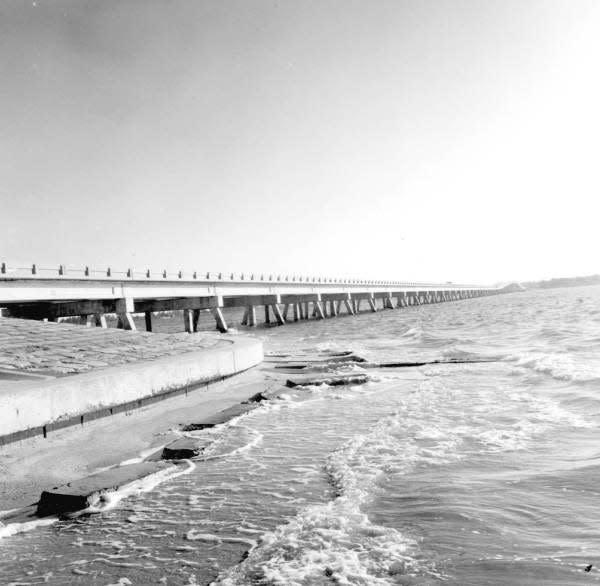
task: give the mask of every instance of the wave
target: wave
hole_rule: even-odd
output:
[[[562,353],[524,352],[526,353],[515,355],[508,355],[506,359],[510,361],[515,362],[516,366],[530,369],[537,372],[549,375],[553,378],[560,380],[578,382],[587,382],[600,380],[600,364],[586,360],[582,357],[577,359],[570,354]]]
[[[403,452],[406,471],[418,460],[418,453],[411,458],[406,452],[406,441],[394,435],[394,430],[402,427],[400,417],[393,415],[380,420],[369,433],[352,438],[328,457],[325,469],[336,492],[336,498],[328,503],[310,506],[302,510],[289,522],[262,536],[257,547],[252,549],[245,561],[221,575],[213,584],[221,586],[246,585],[252,583],[287,586],[330,584],[386,585],[397,582],[399,576],[411,576],[424,573],[440,577],[435,569],[419,562],[419,551],[415,541],[394,528],[374,524],[362,509],[377,493],[377,479],[388,470],[391,459],[397,465],[397,458],[389,456]]]

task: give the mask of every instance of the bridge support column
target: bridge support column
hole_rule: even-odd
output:
[[[147,332],[152,332],[152,312],[147,310],[144,314],[145,320],[145,327]]]
[[[136,326],[131,313],[127,312],[126,313],[118,314],[118,318],[117,327],[120,329],[136,331]]]
[[[94,315],[95,321],[97,327],[106,328],[107,328],[107,324],[106,317],[103,313],[98,313]]]
[[[293,306],[293,318],[294,322],[297,322],[300,318],[301,320],[300,311],[300,304],[298,303],[294,303]]]
[[[372,312],[376,312],[377,310],[377,308],[375,304],[375,301],[371,296],[368,300],[368,302]]]
[[[265,305],[264,307],[265,321],[266,324],[270,324],[270,320],[269,305]]]
[[[338,313],[336,302],[332,300],[331,302],[330,300],[330,315],[333,317],[337,317]]]
[[[193,321],[193,311],[190,309],[183,309],[183,316],[185,332],[190,333],[194,333],[195,331]]]
[[[284,304],[283,317],[284,321],[287,321],[288,317],[288,313],[290,304],[286,304],[288,303]]]
[[[134,311],[134,300],[130,297],[120,299],[116,300],[115,307],[118,318],[118,327],[127,330],[137,330],[131,313]]]
[[[304,315],[303,319],[308,320],[309,318],[309,302],[304,302]]]
[[[211,308],[211,312],[216,320],[217,329],[222,333],[228,332],[228,328],[225,320],[221,310],[219,307]]]
[[[92,327],[93,323],[93,315],[85,314],[80,316],[80,321],[81,325],[85,325],[87,327]]]
[[[351,315],[355,315],[355,313],[352,300],[346,300],[345,298],[344,302],[347,312]]]
[[[272,310],[278,325],[284,325],[285,323],[285,319],[281,312],[281,311],[278,304],[274,304],[270,306]]]
[[[257,323],[256,312],[256,308],[253,304],[247,307],[248,312],[247,321],[247,325],[250,327],[255,327]]]
[[[319,319],[324,319],[325,317],[321,301],[315,301],[314,304],[315,308],[316,316]]]

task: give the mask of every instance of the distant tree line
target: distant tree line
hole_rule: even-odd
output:
[[[600,275],[596,274],[591,276],[575,277],[555,278],[547,280],[528,282],[524,282],[523,285],[527,288],[547,288],[570,287],[600,284]]]

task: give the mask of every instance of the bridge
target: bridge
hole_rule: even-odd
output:
[[[453,301],[497,294],[505,292],[502,288],[477,285],[381,281],[297,275],[203,273],[197,271],[169,273],[165,269],[159,272],[111,269],[98,270],[87,267],[74,268],[63,265],[47,269],[34,264],[24,267],[0,263],[0,305],[3,315],[32,319],[55,321],[61,318],[77,316],[87,326],[107,327],[106,314],[117,314],[119,328],[136,329],[133,314],[144,314],[146,331],[152,331],[152,317],[154,312],[182,310],[185,332],[196,332],[201,311],[212,312],[218,331],[227,332],[228,326],[223,312],[223,308],[244,308],[243,326],[257,326],[257,309],[262,308],[265,322],[282,325],[289,321],[325,318],[356,314],[364,310],[375,312],[381,309],[394,309],[408,306]]]

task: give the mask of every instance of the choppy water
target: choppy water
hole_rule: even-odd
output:
[[[600,287],[528,292],[307,323],[257,331],[271,353],[350,349],[374,361],[490,356],[495,362],[425,366],[417,369],[368,369],[369,383],[351,388],[321,387],[295,391],[219,429],[195,433],[212,435],[218,440],[186,473],[124,500],[102,514],[54,524],[0,540],[0,584],[208,584],[228,585],[433,584],[589,584],[600,579]],[[264,378],[272,384],[278,376],[265,369]]]

